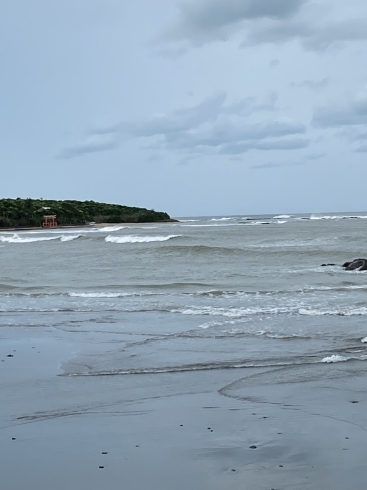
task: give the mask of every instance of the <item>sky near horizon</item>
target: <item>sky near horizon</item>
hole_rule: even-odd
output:
[[[117,0],[11,0],[0,5],[0,160],[1,164],[0,197],[20,197],[92,200],[144,207],[168,212],[172,216],[350,211],[367,211],[367,2],[362,0],[138,0],[131,2]]]

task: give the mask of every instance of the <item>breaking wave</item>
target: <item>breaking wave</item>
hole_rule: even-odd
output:
[[[318,316],[367,316],[367,307],[359,307],[361,308],[338,309],[332,310],[310,309],[302,308],[297,312],[301,315]]]
[[[17,233],[12,236],[0,236],[0,242],[5,243],[30,243],[47,241],[51,241],[58,240],[62,242],[72,241],[82,236],[83,235],[65,235],[47,236],[29,237],[23,236],[19,236]]]
[[[320,362],[325,363],[332,363],[341,362],[345,362],[351,359],[340,355],[332,355],[328,357],[326,357]]]
[[[139,236],[135,235],[119,236],[110,236],[110,235],[105,238],[105,242],[117,243],[121,244],[132,243],[140,243],[157,242],[161,242],[169,240],[175,238],[181,237],[183,235],[178,235],[156,236]]]

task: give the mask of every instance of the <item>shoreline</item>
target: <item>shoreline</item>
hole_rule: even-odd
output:
[[[9,232],[42,231],[56,230],[69,229],[86,229],[103,228],[111,226],[135,226],[163,224],[175,223],[179,223],[181,221],[174,219],[164,221],[142,222],[130,222],[108,223],[97,223],[93,225],[62,225],[50,228],[38,227],[18,227],[4,228],[0,228],[0,232]]]
[[[264,378],[274,370],[264,368],[216,371],[215,377],[211,371],[145,375],[68,377],[63,375],[65,362],[75,362],[75,338],[67,332],[46,338],[41,334],[25,329],[18,333],[6,328],[6,341],[0,349],[0,358],[4,365],[2,383],[3,408],[0,423],[2,438],[2,471],[0,477],[1,487],[16,490],[31,488],[62,490],[82,488],[120,490],[122,480],[128,489],[177,490],[210,488],[214,490],[253,488],[258,489],[317,490],[364,490],[367,473],[365,464],[366,396],[364,385],[366,371],[357,363],[348,367],[341,365],[338,377],[327,376],[333,366],[323,365],[324,377],[312,376],[279,384],[251,383],[252,377]],[[90,353],[90,346],[81,333],[78,337],[78,350]],[[125,386],[123,391],[115,389],[121,382]],[[273,371],[286,372],[286,368]]]

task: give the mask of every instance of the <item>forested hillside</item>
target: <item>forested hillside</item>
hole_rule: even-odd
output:
[[[82,225],[92,222],[100,223],[149,222],[166,221],[171,218],[167,213],[141,208],[87,201],[64,200],[64,201],[36,199],[18,199],[0,199],[0,227],[36,227],[41,226],[42,220],[44,215],[56,215],[58,224],[61,225]]]

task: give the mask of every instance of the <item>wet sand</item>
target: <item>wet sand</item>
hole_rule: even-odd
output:
[[[329,365],[318,366],[315,372],[300,370],[287,379],[287,369],[270,370],[264,368],[121,376],[63,376],[61,365],[80,352],[88,351],[87,341],[71,342],[66,337],[35,333],[30,329],[4,329],[0,350],[1,389],[0,434],[0,488],[8,490],[64,490],[137,489],[164,490],[211,489],[215,490],[272,489],[365,490],[367,481],[366,446],[367,413],[366,374],[361,362],[340,363],[340,369],[328,376]]]

